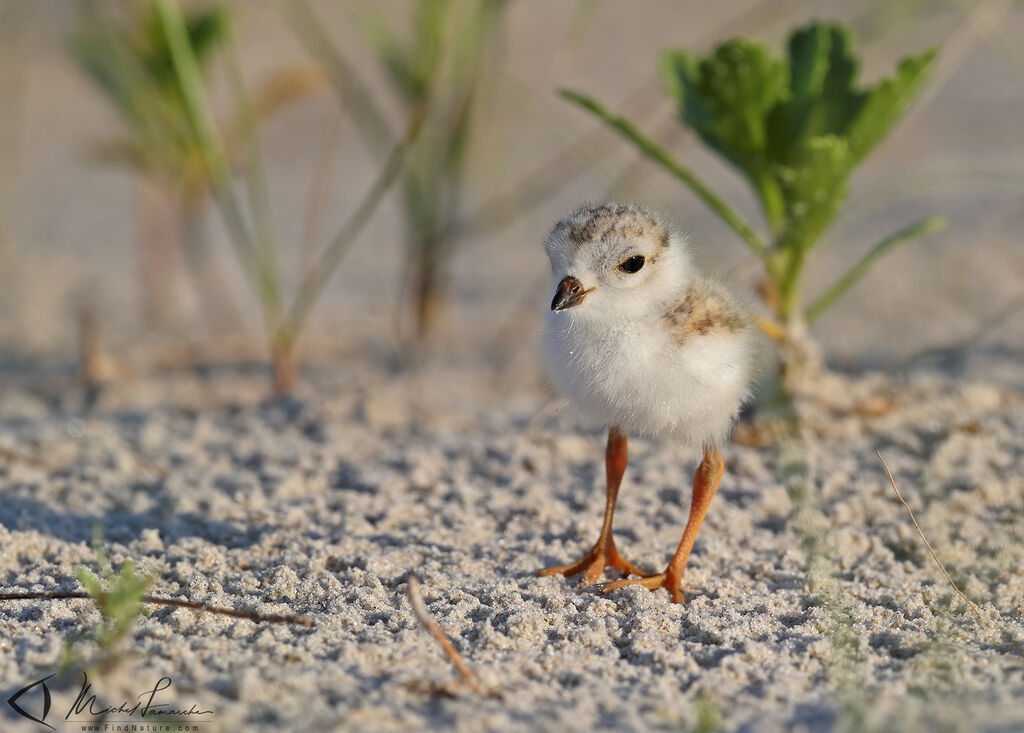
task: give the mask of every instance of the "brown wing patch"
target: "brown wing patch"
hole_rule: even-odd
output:
[[[670,306],[664,315],[676,343],[682,344],[697,336],[703,336],[715,333],[737,333],[750,327],[751,322],[749,316],[740,309],[721,288],[707,282],[699,282],[691,285],[681,298]]]

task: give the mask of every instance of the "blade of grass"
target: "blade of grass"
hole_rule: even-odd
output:
[[[387,118],[368,89],[338,47],[324,30],[325,26],[304,0],[274,0],[306,48],[330,73],[335,90],[343,108],[351,114],[357,129],[375,155],[384,157],[395,138]]]
[[[613,113],[591,97],[571,90],[563,89],[560,93],[563,98],[591,112],[634,144],[646,155],[684,183],[749,245],[754,252],[767,261],[768,253],[767,247],[744,217],[717,195],[693,173],[670,155],[667,151],[645,135],[627,119]]]
[[[808,306],[804,313],[807,322],[811,323],[827,310],[873,266],[875,262],[897,246],[908,241],[943,229],[946,225],[946,219],[938,216],[930,216],[917,221],[883,239],[877,244],[858,262]]]
[[[454,225],[452,232],[445,235],[464,239],[491,234],[522,218],[524,214],[551,200],[552,196],[604,160],[613,147],[602,128],[596,128],[590,132],[574,139],[566,138],[563,147],[550,158],[543,161],[510,188],[477,205]],[[625,97],[620,105],[632,109],[642,108],[641,117],[646,116],[652,106],[652,96],[660,87],[660,78],[654,76]],[[518,109],[536,105],[525,85],[505,73],[500,79],[506,96],[517,92],[515,101]],[[545,121],[548,115],[541,109]]]
[[[884,467],[896,496],[906,509],[917,532],[921,538],[929,553],[959,597],[966,603],[974,616],[980,621],[982,617],[981,611],[974,602],[969,599],[961,590],[937,556],[934,550],[919,525],[909,504],[905,501],[896,485],[892,472],[879,451],[875,452]]]
[[[204,97],[204,84],[199,65],[189,39],[183,16],[176,0],[154,0],[154,4],[169,47],[175,72],[194,134],[214,177],[222,180],[226,175],[227,164],[223,151],[217,140],[214,121]]]
[[[257,120],[251,97],[247,90],[238,59],[238,48],[234,33],[229,30],[227,34],[227,52],[225,56],[229,81],[234,93],[238,110],[242,145],[246,151],[245,168],[246,188],[250,214],[256,238],[256,244],[270,280],[275,283],[281,283],[281,267],[265,167],[256,128]],[[280,316],[281,303],[279,299],[271,305],[274,311],[270,314],[275,322]],[[274,329],[276,322],[268,325]]]
[[[856,231],[862,223],[877,217],[879,212],[889,207],[919,197],[923,192],[946,189],[952,192],[972,191],[976,188],[987,188],[1015,193],[1024,192],[1024,172],[1018,168],[968,165],[930,167],[912,174],[890,178],[872,187],[871,194],[860,196],[853,200],[840,223],[841,229]]]
[[[332,186],[336,156],[342,140],[344,128],[343,118],[341,114],[336,113],[333,117],[326,136],[321,145],[317,157],[318,161],[310,182],[302,234],[300,238],[300,254],[298,262],[298,271],[299,277],[313,266],[318,242],[321,234],[321,227]]]
[[[384,163],[378,176],[356,209],[327,246],[307,273],[301,284],[295,301],[287,316],[286,327],[290,333],[286,338],[295,338],[307,319],[317,299],[335,270],[342,257],[373,214],[381,200],[396,180],[403,167],[409,150],[415,141],[423,125],[428,105],[420,105],[412,112],[404,136],[392,149]]]
[[[153,0],[162,30],[166,36],[174,69],[185,103],[190,122],[202,155],[204,164],[208,167],[215,197],[229,233],[229,237],[245,273],[260,295],[260,300],[265,310],[280,309],[281,300],[278,283],[273,280],[264,263],[249,231],[230,180],[225,156],[214,130],[213,118],[205,98],[203,81],[196,58],[189,40],[180,8],[175,0]]]

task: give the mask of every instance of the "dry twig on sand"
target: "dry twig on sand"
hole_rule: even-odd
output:
[[[240,618],[259,623],[285,623],[296,624],[311,628],[315,626],[315,621],[309,616],[302,614],[265,614],[207,605],[189,601],[153,596],[145,596],[141,598],[142,603],[185,608],[197,611]],[[87,599],[93,598],[86,592],[13,592],[9,593],[0,593],[0,601],[23,600],[54,600]]]
[[[495,693],[485,690],[478,678],[441,628],[429,614],[423,600],[418,579],[411,574],[408,578],[408,595],[414,614],[421,625],[438,643],[444,652],[461,676],[466,686],[478,695],[495,697]],[[444,685],[438,690],[450,694],[452,690],[450,685]]]
[[[875,451],[885,469],[893,489],[900,501],[906,509],[914,526],[931,556],[955,591],[966,604],[977,619],[982,621],[982,615],[979,607],[963,593],[939,559],[919,525],[909,504],[905,501],[895,483],[892,472],[880,452]]]

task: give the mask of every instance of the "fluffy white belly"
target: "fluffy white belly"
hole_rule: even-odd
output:
[[[624,324],[612,329],[598,329],[565,313],[548,313],[545,318],[544,351],[553,381],[587,416],[607,426],[616,425],[629,434],[674,438],[695,445],[715,444],[724,438],[746,394],[746,366],[751,356],[745,339],[708,334],[677,345],[660,321]]]

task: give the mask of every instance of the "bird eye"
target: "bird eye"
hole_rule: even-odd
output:
[[[635,255],[624,260],[618,267],[618,269],[626,273],[632,274],[637,272],[645,265],[645,257],[642,255]]]

